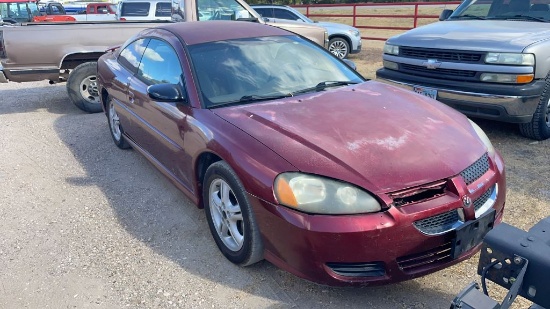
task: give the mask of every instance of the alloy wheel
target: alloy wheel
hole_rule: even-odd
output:
[[[222,179],[218,178],[211,183],[209,190],[209,197],[210,201],[209,206],[213,224],[215,229],[225,246],[230,250],[234,252],[238,251],[243,247],[244,239],[244,224],[241,209],[234,192],[227,182]]]

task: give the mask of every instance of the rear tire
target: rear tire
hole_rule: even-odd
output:
[[[523,123],[519,125],[520,132],[524,136],[536,140],[544,140],[550,138],[550,72],[546,78],[546,82],[538,105],[533,116],[532,120],[528,123]]]
[[[91,113],[96,113],[102,111],[101,103],[99,95],[97,79],[97,62],[88,62],[79,65],[70,74],[66,85],[68,94],[72,102],[81,110]]]
[[[232,168],[225,161],[218,161],[209,166],[206,172],[203,185],[203,198],[206,217],[213,237],[219,249],[227,259],[236,264],[243,266],[249,266],[263,259],[263,246],[259,229],[256,223],[254,214],[251,206],[248,200],[246,191]]]

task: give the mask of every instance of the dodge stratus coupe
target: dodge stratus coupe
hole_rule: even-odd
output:
[[[485,233],[502,220],[506,188],[503,160],[482,130],[462,114],[430,98],[385,84],[367,80],[325,49],[293,33],[259,23],[215,21],[207,23],[194,22],[166,25],[142,31],[119,48],[107,52],[98,61],[99,91],[114,143],[120,148],[133,148],[141,153],[197,205],[204,208],[213,239],[225,257],[234,263],[245,266],[266,259],[277,266],[302,278],[328,285],[376,285],[406,280],[431,273],[467,259],[476,252]]]

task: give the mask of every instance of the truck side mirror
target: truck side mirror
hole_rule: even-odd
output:
[[[443,21],[448,19],[453,12],[453,10],[448,9],[444,9],[441,13],[439,17],[439,21]]]

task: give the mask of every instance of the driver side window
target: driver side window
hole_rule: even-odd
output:
[[[182,71],[178,56],[175,51],[167,42],[155,39],[151,39],[142,57],[136,76],[145,83],[149,85],[165,83],[172,84],[182,84]]]

